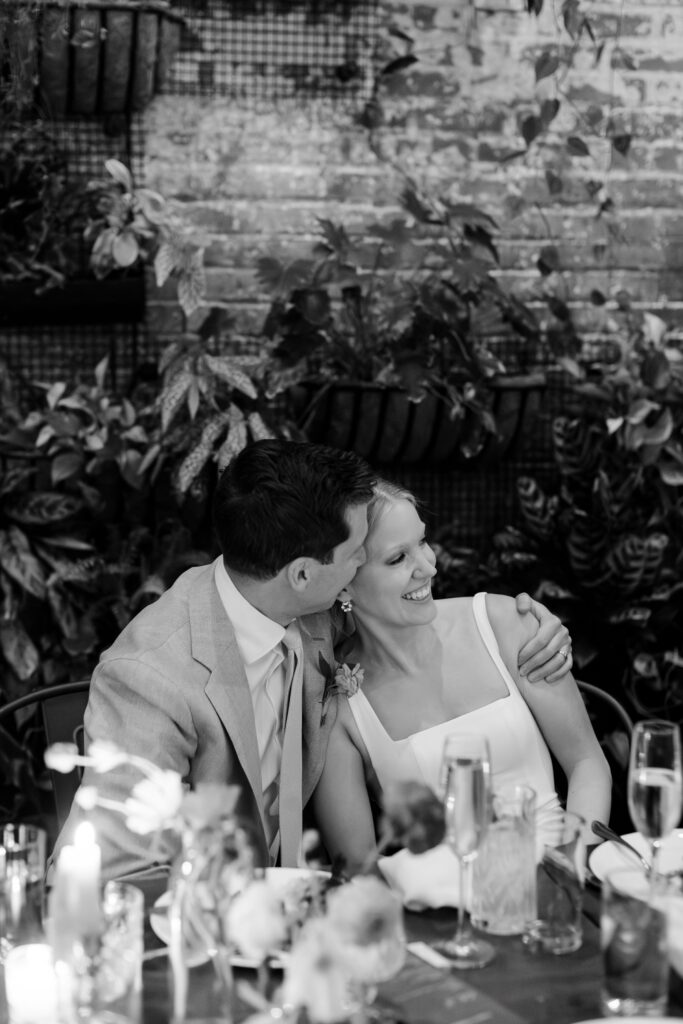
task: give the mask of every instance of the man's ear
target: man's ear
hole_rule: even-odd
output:
[[[301,594],[307,588],[313,577],[311,558],[301,557],[295,559],[287,565],[286,570],[287,581],[294,592]]]

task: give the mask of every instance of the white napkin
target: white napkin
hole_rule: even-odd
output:
[[[460,898],[460,873],[457,859],[451,850],[444,843],[424,853],[416,855],[406,850],[402,850],[392,856],[379,858],[378,866],[388,884],[400,895],[405,906],[409,909],[417,910],[427,908],[458,907]],[[471,900],[466,897],[466,908]]]

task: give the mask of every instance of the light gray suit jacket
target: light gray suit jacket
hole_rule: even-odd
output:
[[[235,784],[242,788],[237,812],[251,822],[259,860],[268,863],[260,766],[251,694],[233,630],[215,586],[213,565],[187,570],[156,602],[137,614],[102,657],[93,675],[85,718],[86,746],[94,738],[110,740],[126,751],[147,758],[160,767],[176,770],[191,787],[202,781]],[[333,625],[329,612],[299,618],[304,651],[303,768],[303,803],[310,798],[322,770],[329,732],[336,716],[336,699],[330,701],[323,720],[324,671],[319,656],[333,666]],[[139,878],[164,873],[175,850],[170,844],[155,847],[150,836],[139,836],[127,830],[122,814],[97,810],[87,815],[94,821],[103,853],[104,878]],[[130,769],[97,775],[87,768],[81,785],[96,785],[101,794],[113,800],[124,800],[141,774]],[[69,840],[83,813],[75,804],[55,847]]]

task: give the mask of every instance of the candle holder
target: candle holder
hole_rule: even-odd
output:
[[[106,884],[98,903],[101,910],[99,932],[78,936],[72,931],[66,942],[64,934],[58,935],[59,927],[56,921],[52,923],[53,944],[61,1019],[85,1021],[99,1019],[105,1012],[108,1019],[120,1018],[130,1023],[140,1019],[142,973],[144,899],[142,891],[130,884],[111,881]]]
[[[58,1019],[57,1010],[57,988],[51,948],[45,942],[16,946],[8,952],[4,966],[5,986],[9,1024],[53,1024]]]

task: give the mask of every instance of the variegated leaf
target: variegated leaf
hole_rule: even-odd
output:
[[[229,356],[217,356],[205,355],[205,363],[217,377],[245,394],[252,399],[256,399],[257,391],[252,381],[242,369],[235,365],[234,361]]]
[[[45,595],[46,580],[41,565],[31,550],[29,543],[24,533],[15,526],[10,526],[8,530],[0,530],[0,568],[21,586],[23,590],[35,597],[43,599]]]
[[[247,421],[252,437],[256,440],[271,439],[276,435],[268,428],[260,414],[256,412],[253,412],[248,415]]]
[[[161,425],[163,433],[167,431],[174,417],[181,407],[190,388],[194,381],[194,375],[186,370],[181,370],[175,375],[164,389],[161,396]]]
[[[5,659],[20,680],[25,681],[31,678],[38,669],[40,662],[39,652],[26,632],[21,622],[16,619],[0,621],[0,648]]]

